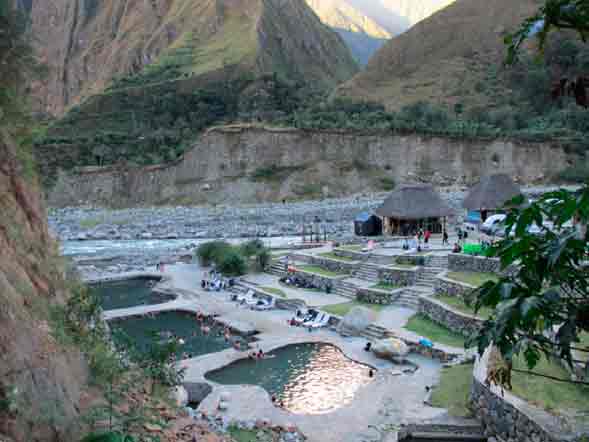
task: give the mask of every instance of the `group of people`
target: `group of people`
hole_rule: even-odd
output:
[[[223,278],[221,273],[218,272],[213,269],[209,272],[205,272],[202,280],[201,281],[201,287],[206,290],[217,291],[225,290],[233,285],[233,280],[229,279]]]
[[[428,229],[424,230],[420,228],[415,233],[410,243],[408,239],[405,239],[402,248],[405,250],[416,249],[419,253],[422,249],[422,243],[424,248],[428,248],[430,239],[432,235],[431,231]]]

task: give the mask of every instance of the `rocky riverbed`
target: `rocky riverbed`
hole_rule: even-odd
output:
[[[379,206],[386,197],[385,193],[346,198],[279,204],[266,204],[241,206],[193,207],[166,207],[112,210],[100,208],[78,207],[49,210],[49,227],[61,241],[84,240],[132,240],[222,238],[301,236],[304,225],[308,229],[316,218],[321,219],[322,229],[333,239],[352,234],[352,223],[355,216],[361,211],[372,210]],[[456,212],[460,222],[460,216],[463,212],[461,205],[467,189],[448,188],[439,190],[443,197]],[[525,188],[526,193],[533,197],[552,188],[544,187]]]

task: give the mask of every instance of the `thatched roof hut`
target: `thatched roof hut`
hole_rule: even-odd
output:
[[[452,211],[435,190],[432,185],[426,184],[404,184],[393,191],[380,207],[376,210],[376,214],[382,217],[392,218],[402,220],[416,220],[430,218],[437,218],[451,215]]]
[[[508,176],[504,174],[497,174],[483,177],[478,184],[473,187],[463,201],[463,208],[470,210],[492,210],[501,208],[509,201],[515,197],[522,194],[520,187]]]

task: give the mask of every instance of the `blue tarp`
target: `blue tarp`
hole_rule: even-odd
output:
[[[362,212],[356,216],[355,221],[358,222],[365,222],[369,220],[372,215],[368,212]]]

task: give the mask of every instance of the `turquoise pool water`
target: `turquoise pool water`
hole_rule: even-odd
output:
[[[291,412],[299,414],[325,414],[351,403],[356,393],[361,387],[370,383],[372,379],[369,375],[370,368],[349,359],[335,346],[324,344],[298,344],[281,348],[269,353],[270,358],[257,361],[246,359],[237,361],[221,369],[207,373],[206,378],[214,382],[227,385],[248,384],[261,386],[272,395],[276,395],[278,403]]]
[[[168,301],[174,298],[170,295],[163,295],[152,291],[150,287],[154,284],[155,280],[143,279],[138,278],[124,281],[108,282],[92,285],[90,288],[99,298],[102,308],[106,310],[125,308],[143,305],[150,305]]]
[[[186,357],[195,357],[206,354],[221,351],[232,346],[230,342],[226,342],[223,333],[223,326],[212,326],[209,334],[204,334],[201,330],[201,325],[196,319],[196,314],[177,311],[159,313],[153,316],[133,317],[109,322],[115,339],[120,343],[124,343],[117,335],[116,330],[120,330],[129,337],[139,350],[146,350],[154,339],[161,341],[168,339],[173,335],[183,340],[184,344],[180,346],[177,356],[181,358]],[[243,342],[248,340],[242,336],[234,336],[230,339],[237,339]]]

